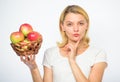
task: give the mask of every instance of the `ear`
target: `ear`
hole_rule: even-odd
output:
[[[64,25],[62,24],[60,24],[62,31],[65,31]]]
[[[87,22],[85,30],[86,29],[87,30],[89,26]]]

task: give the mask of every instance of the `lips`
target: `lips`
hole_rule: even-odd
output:
[[[78,37],[80,35],[78,34],[73,34],[74,37]]]

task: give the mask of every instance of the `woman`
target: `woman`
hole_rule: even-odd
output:
[[[30,55],[30,57],[26,56],[25,57],[21,56],[21,59],[30,69],[33,79],[34,82],[102,82],[102,79],[104,71],[107,65],[106,60],[106,55],[103,50],[100,49],[89,45],[89,37],[88,39],[87,34],[89,27],[89,18],[87,14],[84,9],[83,9],[77,5],[70,5],[65,8],[60,17],[60,20],[59,24],[60,30],[62,37],[62,42],[60,42],[59,41],[58,46],[49,48],[45,51],[44,60],[43,58],[44,73],[43,80],[40,74],[37,66],[35,61],[35,57],[34,55]]]

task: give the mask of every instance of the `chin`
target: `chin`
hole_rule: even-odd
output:
[[[71,41],[76,42],[80,39],[74,39]]]

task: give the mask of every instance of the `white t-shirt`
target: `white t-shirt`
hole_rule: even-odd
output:
[[[53,82],[76,82],[74,77],[70,66],[67,58],[60,55],[59,49],[56,45],[56,47],[53,47],[46,50],[44,55],[43,64],[45,66],[53,70]],[[102,62],[107,62],[106,57],[106,53],[102,50],[98,48],[91,46],[89,46],[84,52],[76,57],[76,61],[82,71],[84,75],[88,78],[91,68],[91,65],[92,67],[95,63]]]

